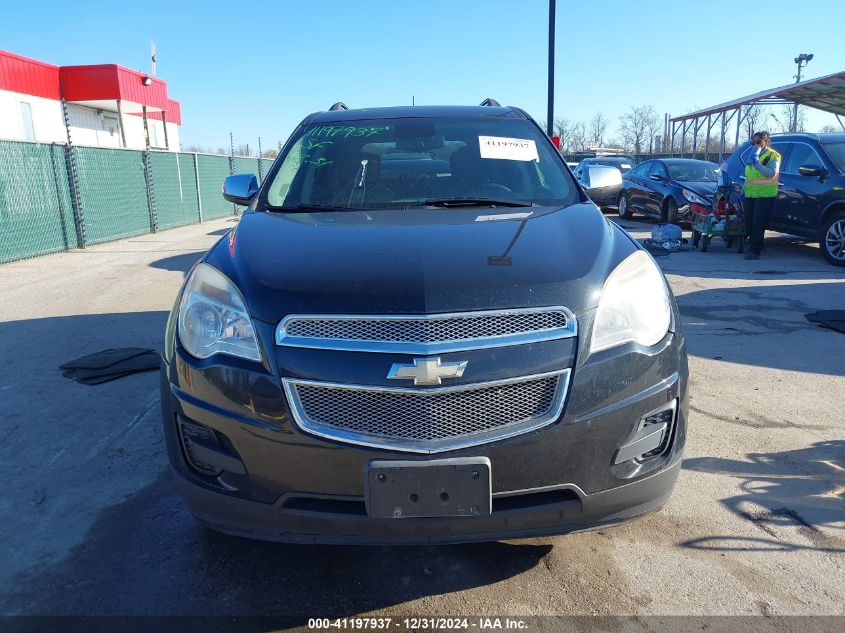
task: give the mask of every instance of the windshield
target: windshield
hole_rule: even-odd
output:
[[[535,125],[525,119],[419,118],[352,120],[337,124],[318,124],[301,127],[296,133],[283,160],[271,174],[265,202],[272,207],[294,210],[308,207],[348,209],[404,208],[423,205],[431,200],[481,198],[548,205],[568,205],[579,201],[578,192],[560,157]]]
[[[675,163],[667,162],[671,180],[683,182],[717,182],[718,171],[718,167],[715,163],[705,162],[691,162]]]
[[[826,150],[830,158],[841,172],[845,172],[845,143],[841,142],[835,143],[826,143],[822,145]]]

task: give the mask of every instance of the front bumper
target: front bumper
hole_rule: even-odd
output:
[[[576,359],[564,412],[557,421],[545,427],[507,439],[430,456],[339,443],[305,433],[293,422],[277,374],[235,362],[197,361],[180,350],[177,342],[162,367],[162,402],[165,439],[179,490],[199,520],[220,531],[267,540],[312,543],[418,543],[490,540],[572,532],[625,521],[661,506],[670,495],[679,471],[685,439],[688,402],[686,349],[680,333],[669,333],[662,343],[650,349],[627,346]],[[366,464],[375,459],[423,460],[448,457],[487,457],[491,462],[493,511],[486,517],[374,519],[367,516],[364,497]],[[225,449],[244,466],[216,477],[204,476],[189,465],[178,434],[177,418],[199,423],[224,437]],[[677,411],[667,448],[655,458],[614,463],[616,452],[636,435],[642,417],[674,401]]]
[[[324,510],[316,510],[319,504],[303,507],[297,504],[288,507],[289,500],[301,497],[286,495],[271,505],[223,495],[195,485],[177,474],[177,487],[198,520],[216,530],[233,535],[271,541],[311,544],[398,544],[453,543],[521,538],[576,532],[621,523],[658,508],[669,498],[682,465],[679,460],[653,474],[626,485],[593,494],[585,494],[573,484],[535,490],[524,496],[548,500],[540,504],[518,507],[507,503],[508,496],[493,496],[493,513],[487,517],[371,519],[361,512],[364,502],[326,503]]]

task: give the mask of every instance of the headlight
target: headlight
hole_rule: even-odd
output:
[[[635,342],[645,346],[655,345],[667,334],[670,325],[671,313],[668,291],[662,275],[654,261],[644,251],[637,251],[628,257],[614,269],[606,281],[597,308],[590,349],[593,353],[628,342]]]
[[[683,194],[687,201],[704,206],[710,206],[711,203],[702,197],[688,190],[682,190]]]
[[[203,359],[217,353],[226,354],[260,362],[261,357],[252,321],[240,292],[228,278],[212,266],[201,262],[193,271],[183,294],[180,306],[178,330],[182,345],[192,356]]]

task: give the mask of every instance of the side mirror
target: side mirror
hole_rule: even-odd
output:
[[[825,177],[828,175],[828,171],[822,167],[817,165],[805,165],[799,167],[799,172],[802,176],[813,177]]]
[[[608,166],[596,165],[591,165],[584,168],[580,180],[588,195],[593,191],[610,187],[621,186],[622,182],[622,174],[617,168]]]
[[[236,174],[225,178],[223,185],[222,192],[224,199],[235,204],[245,206],[249,204],[251,200],[258,190],[258,182],[255,174]]]

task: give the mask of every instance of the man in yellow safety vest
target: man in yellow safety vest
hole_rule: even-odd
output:
[[[746,233],[750,242],[750,250],[745,259],[759,259],[763,248],[766,225],[778,193],[778,180],[782,156],[771,147],[769,132],[761,131],[752,135],[752,144],[740,157],[745,166],[745,177],[743,209],[745,213]]]

